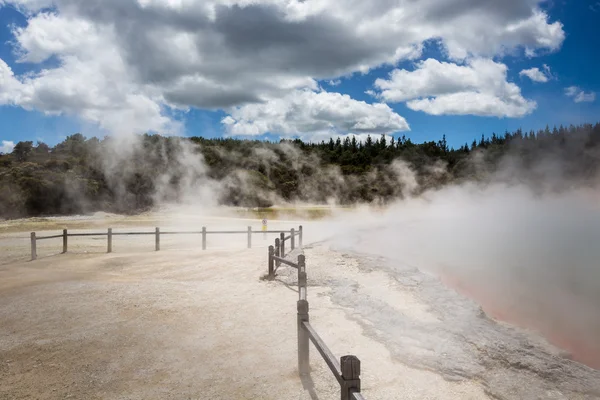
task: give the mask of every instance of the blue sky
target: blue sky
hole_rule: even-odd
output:
[[[516,37],[488,38],[485,43],[496,41],[502,46],[515,45],[506,52],[484,48],[475,38],[465,39],[450,27],[457,21],[436,21],[438,25],[449,24],[439,40],[423,40],[424,49],[417,57],[406,57],[393,64],[377,62],[377,57],[387,57],[400,45],[419,43],[420,39],[411,42],[389,36],[379,54],[369,54],[359,61],[369,64],[366,74],[350,63],[328,66],[337,61],[369,50],[359,46],[352,54],[340,53],[333,62],[325,62],[309,49],[298,67],[292,63],[273,67],[273,84],[260,72],[261,65],[270,71],[271,66],[261,59],[248,58],[248,63],[232,70],[231,76],[208,71],[201,62],[181,75],[182,67],[172,61],[181,40],[176,43],[156,43],[153,53],[169,51],[170,58],[145,59],[145,69],[135,64],[140,55],[128,57],[138,51],[129,42],[118,21],[100,21],[82,11],[66,15],[68,1],[47,2],[48,8],[31,8],[25,1],[0,1],[0,57],[14,76],[12,85],[0,83],[0,141],[41,140],[51,145],[78,131],[89,137],[121,133],[126,130],[165,132],[190,136],[220,137],[224,135],[271,139],[300,136],[306,139],[320,140],[330,134],[362,133],[404,135],[417,142],[439,139],[444,133],[452,146],[459,146],[481,136],[518,129],[539,129],[548,126],[600,122],[600,100],[594,96],[600,89],[600,35],[596,32],[600,18],[600,3],[593,1],[561,2],[529,2],[533,11],[541,10],[548,19],[530,32],[525,30]],[[471,65],[469,59],[483,57],[508,68],[504,84],[514,83],[520,89],[519,100],[507,100],[495,93],[504,103],[525,110],[531,102],[537,103],[532,111],[507,111],[504,115],[484,116],[485,112],[475,109],[458,115],[447,107],[436,114],[429,102],[422,111],[415,110],[414,101],[444,95],[437,89],[418,87],[413,97],[408,97],[405,87],[418,79],[418,63],[431,58],[443,63],[440,68]],[[407,80],[396,82],[393,93],[375,85],[377,79],[391,82],[390,73],[394,69],[407,71]],[[530,17],[525,11],[515,10],[497,24],[516,24]],[[261,50],[273,48],[273,37],[252,31],[258,39],[252,42]],[[536,67],[545,74],[548,82],[536,82],[519,72]],[[102,79],[98,78],[114,64],[108,56],[118,50],[125,60]],[[234,50],[240,52],[234,60],[250,56],[233,46],[223,50],[223,67],[229,68],[227,56]],[[538,33],[555,22],[561,22],[564,38],[554,33]],[[487,88],[465,84],[457,86],[456,92],[487,92]],[[385,102],[390,110],[366,108],[359,102],[374,103]],[[239,86],[262,101],[249,106]],[[235,13],[247,22],[250,10],[243,7]],[[89,65],[92,75],[82,75],[80,87],[75,80]],[[243,82],[240,77],[248,72],[248,65],[258,68]],[[481,18],[492,18],[495,11],[482,9]],[[566,96],[567,87],[577,87],[571,91],[584,94]],[[535,56],[527,55],[523,48],[534,47]],[[143,43],[141,51],[147,52],[152,43]],[[463,50],[470,52],[468,57],[455,56]],[[43,71],[54,71],[51,82]],[[351,97],[326,96],[321,91]],[[167,72],[173,70],[174,79],[164,78]],[[199,86],[191,77],[212,86]],[[355,130],[367,121],[368,130]],[[393,14],[391,10],[383,10],[380,17]],[[90,51],[90,46],[98,46],[98,55]],[[116,2],[108,1],[104,5],[108,10]],[[221,123],[230,114],[231,125]],[[56,18],[41,18],[47,11]],[[340,80],[338,85],[329,85],[329,80]],[[291,115],[292,108],[300,113],[301,117]],[[80,26],[72,23],[73,19],[82,20]],[[298,33],[310,39],[309,31]],[[453,50],[453,42],[458,42],[459,50]],[[346,113],[335,114],[340,109],[348,109]],[[115,101],[113,109],[105,103]],[[132,0],[114,6],[116,13],[121,5]],[[114,70],[123,75],[115,78]]]

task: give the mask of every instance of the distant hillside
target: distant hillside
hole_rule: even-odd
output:
[[[158,135],[143,135],[124,143],[115,138],[96,139],[74,134],[52,148],[43,143],[19,142],[11,154],[0,155],[0,216],[7,218],[51,214],[65,214],[98,211],[134,213],[162,203],[183,201],[202,204],[212,201],[218,204],[252,207],[265,207],[276,203],[297,202],[325,203],[332,200],[342,204],[375,202],[381,204],[409,195],[417,195],[425,190],[453,183],[502,181],[510,183],[524,183],[538,190],[567,190],[574,186],[597,186],[600,154],[600,123],[527,132],[518,131],[476,140],[457,149],[449,148],[445,136],[441,140],[416,144],[405,138],[389,141],[385,137],[369,138],[363,143],[349,137],[320,143],[307,143],[297,140],[274,143],[247,140],[163,137]]]

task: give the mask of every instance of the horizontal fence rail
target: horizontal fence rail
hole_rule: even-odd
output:
[[[106,232],[95,232],[69,233],[67,229],[64,229],[62,234],[46,236],[37,236],[35,232],[31,232],[31,260],[37,260],[37,241],[42,240],[63,238],[63,249],[62,253],[67,253],[68,249],[68,237],[107,237],[107,252],[111,254],[112,248],[113,236],[155,236],[155,251],[160,251],[160,237],[163,235],[201,235],[203,239],[201,240],[202,250],[206,250],[207,244],[207,235],[233,234],[247,235],[247,248],[252,248],[252,236],[259,233],[266,234],[272,233],[279,234],[282,239],[285,234],[289,233],[287,240],[291,237],[291,246],[293,251],[295,246],[293,237],[298,236],[300,245],[302,242],[302,225],[297,231],[293,228],[289,230],[254,230],[249,225],[246,230],[208,230],[203,226],[201,230],[191,231],[162,231],[157,226],[154,231],[130,232],[113,232],[112,228],[108,228]]]
[[[48,236],[44,237],[37,237],[36,240],[39,240],[50,239],[63,237],[62,233],[61,235]]]
[[[298,370],[301,377],[305,376],[310,374],[309,353],[309,346],[311,341],[340,385],[341,400],[366,400],[361,394],[360,367],[360,360],[354,355],[342,356],[339,362],[309,321],[309,304],[307,298],[307,279],[305,258],[303,254],[297,256],[297,264],[285,258],[285,241],[290,240],[292,250],[294,250],[294,238],[298,235],[300,247],[302,247],[302,227],[300,227],[299,235],[292,229],[291,234],[286,237],[282,232],[280,238],[275,239],[275,246],[269,246],[268,253],[268,279],[274,279],[277,269],[282,264],[298,269],[298,286],[297,317],[298,355]]]
[[[294,268],[298,269],[298,264],[295,263],[280,257],[274,256],[273,255],[274,260],[287,265]]]
[[[303,321],[301,327],[301,328],[306,330],[309,338],[313,343],[316,348],[323,358],[339,384],[342,380],[342,373],[340,364],[321,338],[310,324],[308,321]]]

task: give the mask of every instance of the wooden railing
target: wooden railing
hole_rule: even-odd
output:
[[[309,341],[311,341],[339,383],[342,400],[365,400],[361,394],[360,369],[360,360],[354,355],[342,356],[339,362],[309,322],[309,304],[307,298],[307,278],[304,254],[298,255],[296,263],[285,258],[285,241],[290,239],[292,251],[295,245],[294,238],[297,233],[293,232],[286,238],[282,232],[281,238],[275,240],[275,246],[269,246],[268,266],[269,278],[274,280],[277,269],[282,263],[298,270],[298,290],[299,298],[297,302],[297,325],[298,347],[298,369],[300,377],[304,378],[310,374],[309,357]],[[299,243],[302,247],[302,227],[300,227],[299,236]]]
[[[206,250],[207,244],[207,235],[212,234],[247,234],[247,247],[252,248],[252,235],[260,233],[265,234],[280,234],[280,238],[288,240],[292,237],[291,244],[293,250],[295,244],[293,238],[299,235],[299,242],[302,243],[302,227],[297,231],[293,228],[290,230],[272,230],[268,231],[260,230],[252,230],[252,226],[248,226],[247,230],[235,231],[209,231],[206,227],[202,227],[201,231],[162,231],[157,226],[153,232],[113,232],[113,228],[108,228],[106,232],[82,233],[69,233],[67,229],[63,230],[62,234],[56,235],[38,237],[35,232],[31,232],[31,260],[37,260],[37,241],[50,239],[63,238],[63,249],[62,253],[67,253],[68,249],[68,237],[82,237],[91,236],[98,237],[107,236],[107,252],[111,254],[112,250],[113,236],[150,235],[155,235],[155,251],[160,251],[161,235],[202,235],[202,250]],[[285,233],[291,234],[285,238]]]
[[[280,232],[280,238],[275,239],[275,246],[269,246],[268,278],[272,279],[282,263],[297,268],[295,264],[285,259],[286,252],[285,251],[286,247],[285,242],[289,240],[290,242],[291,251],[295,250],[295,239],[298,235],[298,243],[301,248],[303,244],[303,227],[300,225],[298,231],[292,228],[289,236],[285,236],[285,232]]]

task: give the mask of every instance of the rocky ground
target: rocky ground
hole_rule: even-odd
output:
[[[282,267],[275,282],[260,280],[266,271],[266,246],[272,241],[256,234],[252,249],[245,249],[245,236],[234,239],[209,239],[209,250],[200,250],[197,237],[165,237],[160,252],[155,252],[152,237],[121,237],[113,243],[114,253],[105,254],[106,238],[72,238],[68,254],[60,254],[61,240],[40,242],[38,261],[28,261],[30,225],[20,231],[14,228],[0,236],[0,399],[309,399],[338,399],[337,384],[316,351],[311,347],[312,379],[302,382],[297,378],[295,270]],[[361,358],[363,393],[367,399],[600,399],[600,372],[568,359],[565,354],[534,334],[490,319],[476,304],[441,284],[437,278],[413,268],[309,239],[322,236],[305,223],[305,236],[311,322],[336,356],[354,354]],[[93,221],[93,227],[82,222],[53,221],[52,229],[77,229],[116,226],[114,221]],[[201,224],[243,228],[249,225],[260,227],[260,221],[198,221]],[[150,229],[165,222],[150,219],[124,224],[122,228]],[[290,221],[272,225],[291,227],[298,223]]]

